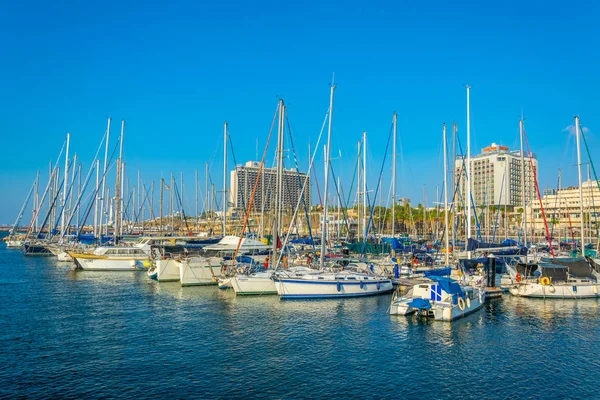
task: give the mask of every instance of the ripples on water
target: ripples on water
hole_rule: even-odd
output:
[[[71,271],[70,266],[51,259],[27,257],[1,246],[0,253],[0,397],[115,397],[202,398],[227,397],[310,398],[338,397],[347,398],[599,398],[597,386],[600,378],[599,305],[598,301],[529,300],[507,297],[489,303],[485,309],[453,324],[387,315],[389,296],[341,300],[301,301],[280,301],[277,296],[235,298],[234,292],[208,287],[181,288],[178,283],[158,284],[139,272],[112,273]]]

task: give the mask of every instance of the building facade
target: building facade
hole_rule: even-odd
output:
[[[471,158],[471,186],[473,201],[476,207],[485,205],[494,206],[523,207],[520,151],[510,151],[508,147],[492,143],[492,145],[483,149],[482,153]],[[537,198],[534,177],[538,172],[538,162],[534,154],[531,159],[525,153],[525,191],[526,201],[528,205]],[[454,168],[454,183],[459,196],[454,200],[462,203],[466,192],[466,175],[462,168],[466,165],[466,158],[456,157]]]
[[[263,168],[259,178],[260,162],[248,161],[245,165],[237,167],[230,172],[230,203],[236,209],[241,210],[245,210],[249,205],[255,186],[256,188],[252,204],[252,212],[268,211],[274,208],[276,188],[276,168]],[[307,178],[307,174],[300,172],[295,169],[283,169],[283,206],[284,210],[294,210],[298,203],[298,199],[302,196],[307,208],[310,209],[310,177]],[[301,209],[304,205],[301,199],[300,205]],[[304,192],[301,188],[305,185]]]
[[[546,221],[550,230],[559,230],[562,237],[568,237],[574,236],[579,239],[581,232],[581,203],[578,185],[557,190],[547,190],[542,199]],[[589,180],[582,183],[584,228],[586,237],[596,237],[600,216],[600,192],[597,181]],[[539,231],[545,230],[541,206],[538,201],[533,203],[528,210],[530,215],[528,225]]]

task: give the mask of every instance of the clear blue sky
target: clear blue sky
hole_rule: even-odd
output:
[[[348,188],[355,160],[356,143],[364,129],[369,134],[369,165],[372,188],[380,168],[393,110],[399,113],[400,150],[398,194],[421,203],[423,183],[427,185],[429,203],[442,179],[441,146],[441,123],[456,120],[465,144],[465,83],[472,85],[472,144],[474,154],[493,141],[516,148],[518,144],[518,119],[523,108],[530,145],[539,158],[541,187],[556,185],[557,168],[564,169],[565,184],[576,184],[574,141],[565,130],[580,115],[594,155],[600,151],[599,78],[600,62],[598,24],[600,8],[597,2],[511,1],[498,2],[374,1],[314,2],[212,2],[176,1],[163,4],[148,2],[5,2],[0,22],[3,41],[0,68],[0,127],[3,155],[0,165],[0,223],[12,223],[38,168],[47,176],[48,162],[55,159],[66,132],[72,132],[72,149],[81,155],[86,170],[106,125],[106,117],[113,116],[113,135],[117,136],[119,120],[126,119],[125,160],[130,174],[140,169],[146,183],[182,170],[191,187],[193,172],[210,162],[214,181],[220,186],[222,121],[229,121],[238,163],[255,158],[257,138],[261,154],[279,95],[286,100],[301,163],[306,166],[308,141],[315,141],[328,105],[330,75],[335,72],[337,87],[334,113],[333,152],[342,151],[341,172]],[[319,150],[318,171],[322,186],[322,156]],[[385,169],[389,181],[389,162]]]

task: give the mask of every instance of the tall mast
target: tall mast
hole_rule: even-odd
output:
[[[32,213],[34,220],[33,224],[34,224],[35,231],[37,232],[38,228],[38,223],[37,212],[36,212],[39,206],[39,180],[40,172],[38,171],[36,176],[34,194],[34,207]]]
[[[74,187],[75,189],[75,181],[77,170],[78,170],[77,165],[77,153],[75,153],[73,158],[72,171],[72,179],[71,177],[72,185],[72,189],[74,192],[78,194],[78,190],[77,192],[75,192]],[[73,211],[73,199],[75,196],[75,194],[73,194],[69,196],[69,207],[68,209],[71,214]]]
[[[391,232],[391,236],[395,238],[395,215],[396,193],[396,161],[397,153],[396,155],[397,139],[397,115],[395,111],[393,114],[393,155],[392,160],[393,158],[392,173],[392,206],[391,225],[392,223]]]
[[[224,121],[224,130],[223,134],[224,146],[224,151],[223,155],[224,159],[223,164],[223,208],[222,206],[223,212],[223,229],[222,229],[224,237],[226,234],[227,204],[228,201],[227,196],[227,133],[228,123]]]
[[[124,184],[125,182],[124,175],[125,177],[125,163],[121,161],[121,176],[120,189],[122,194],[121,197],[120,214],[119,235],[122,236],[124,229],[123,230],[124,222],[124,207],[123,194],[126,193]]]
[[[324,267],[324,262],[326,251],[326,246],[327,236],[326,232],[328,205],[328,190],[329,170],[330,148],[332,128],[332,120],[334,96],[335,87],[333,77],[332,80],[330,94],[329,114],[328,123],[328,131],[325,158],[324,193],[323,223],[321,243],[321,247],[320,266],[322,270]]]
[[[68,181],[69,167],[69,151],[70,137],[70,133],[67,133],[66,144],[65,162],[64,175],[64,182],[62,202],[61,228],[61,234],[64,235],[66,230],[66,225],[65,227],[66,219],[66,201]]]
[[[117,162],[116,180],[115,191],[115,204],[114,227],[114,244],[117,245],[118,243],[118,238],[120,231],[120,202],[121,190],[122,168],[122,156],[123,146],[124,130],[125,122],[126,121],[122,120],[120,137],[119,142],[119,156]]]
[[[199,207],[198,198],[199,184],[198,171],[196,168],[195,173],[195,205],[196,225],[196,230],[198,230],[199,216]]]
[[[100,186],[99,178],[100,168],[100,163],[99,159],[95,159],[96,167],[96,195],[95,202],[94,207],[95,205],[94,214],[94,236],[97,237],[99,236],[100,232],[98,228],[98,222],[99,216],[98,212],[99,210],[99,206],[98,202],[100,198],[99,190]]]
[[[204,208],[205,218],[208,222],[209,202],[210,197],[209,188],[209,166],[207,161],[205,164],[205,191],[206,189],[205,196],[205,203]]]
[[[447,267],[449,264],[449,226],[448,203],[448,196],[447,173],[447,152],[446,148],[447,144],[446,128],[446,124],[444,122],[443,127],[443,141],[444,175],[444,203],[445,235],[445,262]]]
[[[361,226],[361,209],[360,205],[361,199],[361,178],[362,174],[361,169],[361,148],[362,144],[361,141],[358,141],[357,146],[357,187],[356,196],[357,218],[357,241],[360,241],[362,231]]]
[[[467,85],[466,88],[467,112],[466,120],[467,138],[467,161],[466,182],[467,188],[466,192],[467,214],[467,239],[466,244],[468,247],[468,241],[472,238],[471,225],[471,213],[472,215],[471,206],[471,142],[470,135],[471,137],[470,126],[470,86]],[[471,259],[471,251],[468,251],[468,259]]]
[[[523,220],[524,244],[526,247],[528,242],[527,233],[527,221],[526,198],[525,168],[524,151],[524,146],[523,142],[524,138],[524,122],[522,118],[519,122],[520,138],[520,145],[521,177],[521,184],[523,215]]]
[[[173,172],[171,172],[171,176],[170,197],[170,203],[171,223],[171,233],[173,233],[175,229],[175,225],[174,227],[175,221],[174,217],[175,211],[174,199],[175,185],[175,180]]]
[[[366,176],[367,166],[366,162],[367,162],[366,156],[367,152],[367,140],[366,131],[363,131],[363,190],[363,222],[364,236],[363,241],[366,241],[368,237],[367,222],[367,190]]]
[[[160,181],[159,200],[159,232],[162,232],[163,224],[163,194],[164,182],[164,178],[161,177]]]
[[[575,122],[577,153],[578,161],[577,165],[578,169],[579,189],[580,209],[580,219],[581,241],[580,245],[581,249],[581,256],[584,257],[585,255],[585,239],[584,222],[583,211],[584,213],[583,204],[583,196],[582,181],[581,160],[580,137],[580,124],[579,117],[575,115]]]
[[[104,201],[106,197],[105,192],[106,194],[106,176],[108,156],[110,133],[111,118],[109,117],[108,119],[106,136],[105,151],[102,179],[101,199],[100,206],[99,223],[100,227],[99,232],[101,236],[102,230],[102,223],[104,212]]]
[[[424,239],[427,232],[427,228],[426,230],[427,222],[427,215],[426,211],[427,207],[426,188],[426,185],[424,183],[423,188],[423,229],[422,234]]]
[[[453,185],[452,196],[454,203],[453,209],[452,228],[453,236],[452,234],[453,242],[453,249],[457,248],[456,247],[456,214],[457,210],[455,205],[457,204],[456,199],[456,193],[457,189],[456,182],[456,155],[457,123],[453,121],[452,128],[452,178]]]
[[[283,177],[283,147],[285,122],[285,107],[283,99],[279,99],[279,121],[278,130],[277,153],[277,169],[274,211],[272,239],[272,255],[271,264],[275,269],[277,266],[277,261],[279,230],[279,216],[280,203],[282,203],[282,194],[281,190]]]

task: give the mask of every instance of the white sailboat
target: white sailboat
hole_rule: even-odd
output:
[[[273,267],[277,266],[278,245],[279,231],[279,216],[282,202],[283,180],[283,151],[285,127],[285,106],[282,98],[279,101],[279,119],[278,130],[277,153],[277,167],[274,217],[272,237],[273,245],[271,263]],[[274,267],[270,270],[256,272],[249,274],[238,273],[230,278],[230,283],[237,295],[256,295],[277,294],[273,278]]]
[[[555,258],[543,259],[536,270],[531,274],[523,275],[518,271],[512,270],[512,275],[515,275],[515,282],[510,288],[510,294],[521,297],[550,298],[572,299],[589,298],[599,297],[600,287],[597,274],[583,256],[585,247],[583,203],[580,140],[580,124],[579,117],[575,116],[575,128],[578,164],[579,192],[581,222],[580,227],[581,232],[580,247],[582,253],[579,259],[559,259]]]

